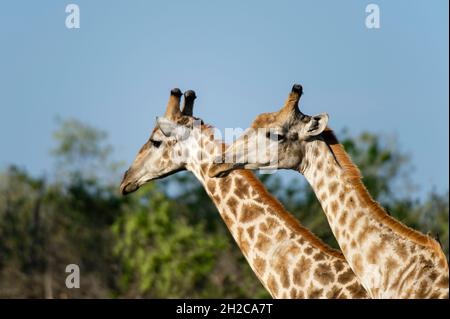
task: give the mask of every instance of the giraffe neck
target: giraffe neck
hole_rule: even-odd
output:
[[[372,298],[381,298],[448,297],[448,266],[441,248],[437,246],[434,240],[405,226],[386,214],[378,204],[372,200],[366,189],[362,186],[360,177],[352,163],[344,162],[343,148],[334,140],[330,142],[326,138],[307,143],[303,165],[298,169],[305,177],[312,187],[325,213],[333,233],[347,261]]]
[[[356,277],[340,253],[327,246],[305,228],[299,224],[297,220],[285,210],[279,202],[269,194],[259,180],[249,171],[235,171],[224,178],[209,178],[207,173],[213,160],[219,152],[220,148],[211,149],[210,145],[202,145],[202,155],[200,160],[191,162],[187,167],[199,180],[218,209],[221,216],[257,277],[274,298],[367,298],[367,294],[363,287],[359,284]]]

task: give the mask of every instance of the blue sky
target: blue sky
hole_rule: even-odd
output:
[[[195,114],[221,129],[228,127],[246,127],[258,113],[276,110],[283,102],[293,83],[303,83],[305,93],[302,102],[304,112],[310,114],[329,112],[331,126],[338,132],[346,126],[353,136],[364,130],[389,136],[397,136],[402,151],[409,153],[415,169],[410,172],[410,177],[419,187],[419,196],[434,188],[445,192],[449,186],[448,0],[420,1],[221,1],[85,1],[1,1],[0,22],[0,146],[0,169],[11,163],[21,165],[34,174],[51,171],[52,163],[49,151],[53,145],[51,133],[56,127],[55,117],[75,117],[108,132],[117,158],[129,163],[148,136],[157,116],[163,114],[170,88],[195,89],[198,96]],[[70,3],[78,3],[81,13],[81,29],[71,31],[65,27],[65,6]],[[365,28],[365,6],[371,2],[379,5],[381,12],[381,28],[376,30]]]

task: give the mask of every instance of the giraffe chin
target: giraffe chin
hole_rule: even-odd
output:
[[[158,177],[147,178],[136,181],[138,182],[133,182],[123,183],[120,188],[122,195],[126,195],[132,193],[136,191],[143,185],[149,182],[155,180],[160,179],[164,176],[156,176]]]
[[[138,185],[134,183],[128,183],[130,184],[123,185],[120,187],[122,195],[126,195],[135,192],[138,188],[139,190],[139,185]]]

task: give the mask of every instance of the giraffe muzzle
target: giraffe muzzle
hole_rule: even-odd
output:
[[[136,191],[139,187],[138,184],[134,183],[128,183],[126,184],[122,183],[120,187],[120,192],[121,190],[122,195],[126,195]]]
[[[126,195],[135,191],[139,188],[139,186],[138,182],[133,180],[133,174],[130,168],[125,173],[123,177],[122,181],[120,185],[120,191],[122,195]]]

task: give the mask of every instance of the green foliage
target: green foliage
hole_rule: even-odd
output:
[[[244,298],[270,298],[251,270],[213,204],[198,181],[190,173],[181,173],[157,183],[152,183],[126,198],[118,194],[119,177],[117,170],[119,164],[111,160],[112,148],[107,142],[107,134],[76,120],[59,121],[60,126],[55,134],[57,144],[53,151],[56,167],[54,176],[35,177],[13,166],[0,173],[0,297],[95,297],[118,297],[173,298],[177,297]],[[398,151],[397,145],[375,135],[366,133],[353,139],[344,133],[343,144],[361,170],[370,193],[386,207],[392,215],[408,225],[424,232],[438,233],[447,257],[449,246],[449,194],[430,193],[423,202],[410,197],[408,192],[401,194],[396,189],[410,189],[411,185],[403,176],[408,167],[407,157]],[[337,247],[319,203],[310,187],[297,175],[285,182],[275,175],[261,175],[263,182],[303,223],[326,242]],[[65,266],[72,263],[79,264],[81,271],[81,289],[68,290],[65,286]]]
[[[68,163],[73,164],[77,163],[80,160],[84,161],[91,160],[106,160],[111,152],[111,147],[107,145],[102,145],[107,137],[106,132],[98,130],[75,119],[71,119],[63,121],[59,121],[60,126],[54,134],[54,137],[57,142],[57,146],[53,151],[54,155]]]
[[[133,283],[137,283],[137,294],[155,298],[200,297],[205,294],[209,287],[208,275],[213,269],[220,251],[225,245],[223,238],[214,234],[207,234],[202,223],[189,225],[184,217],[180,215],[172,204],[163,193],[159,192],[154,185],[150,185],[144,195],[140,190],[139,201],[127,206],[124,213],[113,226],[113,230],[116,237],[115,253],[121,256],[123,267],[123,272],[121,280],[124,289],[128,290]]]
[[[56,146],[50,151],[56,161],[56,171],[58,178],[62,181],[69,181],[74,179],[89,180],[99,183],[106,180],[103,184],[111,184],[117,176],[117,171],[121,166],[120,162],[111,161],[111,156],[113,151],[112,146],[107,143],[107,133],[75,119],[70,119],[66,120],[58,120],[59,128],[54,132],[53,136],[56,142]]]

